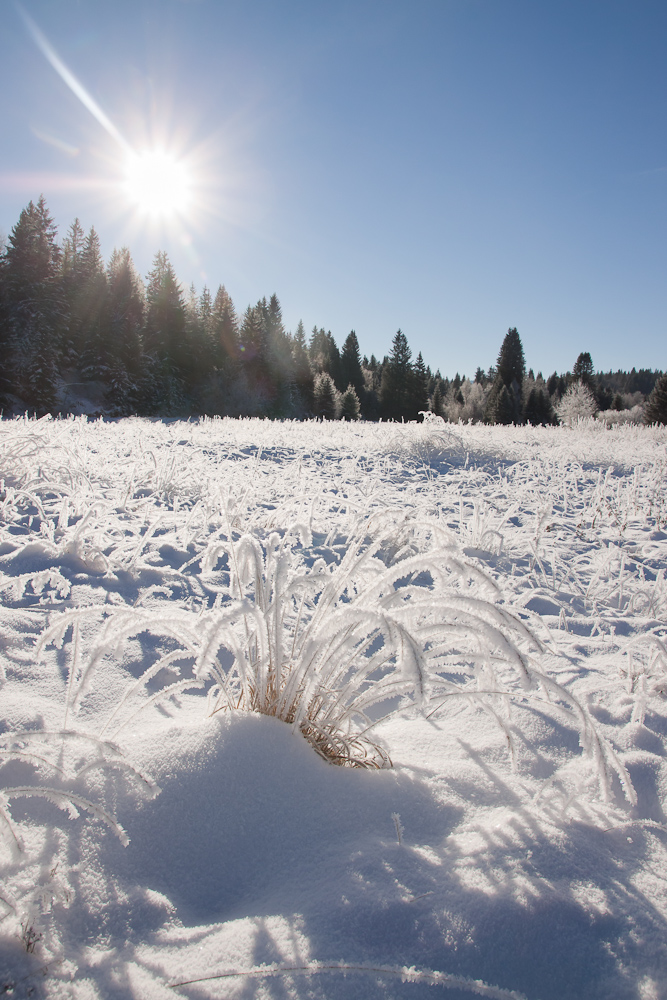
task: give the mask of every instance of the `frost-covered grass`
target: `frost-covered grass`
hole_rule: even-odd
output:
[[[204,996],[417,996],[428,987],[486,995],[654,997],[667,989],[663,874],[667,665],[667,431],[586,420],[571,428],[299,423],[240,420],[162,423],[133,419],[110,424],[79,419],[0,422],[0,593],[2,598],[0,749],[0,942],[6,941],[6,981],[35,987],[35,969],[49,969],[37,986],[46,996],[174,996]],[[366,774],[330,767],[330,762],[382,768]]]

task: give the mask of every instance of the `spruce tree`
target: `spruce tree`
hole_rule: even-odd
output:
[[[429,408],[431,412],[440,417],[444,417],[444,404],[440,386],[440,381],[437,382],[431,399]]]
[[[359,419],[360,413],[360,405],[358,396],[354,386],[350,383],[347,388],[341,399],[341,419],[348,421],[355,421]]]
[[[326,372],[322,372],[316,376],[314,386],[314,396],[313,411],[315,416],[328,420],[332,420],[336,418],[337,403],[335,386],[330,376]]]
[[[513,404],[513,416],[511,422],[520,422],[522,415],[522,388],[526,370],[522,344],[516,328],[510,328],[504,339],[497,359],[496,368],[497,375],[505,386]],[[503,401],[503,415],[505,412],[505,405]],[[502,420],[496,419],[496,422],[506,422]]]
[[[185,323],[185,314],[182,291],[166,252],[158,251],[155,256],[152,269],[147,278],[146,296],[147,300],[147,313],[144,339],[146,351],[153,354],[177,377],[190,370],[191,363],[184,337]]]
[[[581,352],[578,356],[572,371],[572,375],[573,379],[581,382],[589,388],[593,390],[595,385],[594,376],[594,369],[590,352]]]
[[[516,406],[515,399],[508,389],[506,385],[502,382],[496,403],[493,423],[507,425],[514,422]]]
[[[525,374],[525,364],[523,348],[518,332],[516,328],[510,328],[503,341],[496,364],[496,371],[509,390],[514,383],[521,388]]]
[[[412,396],[411,405],[415,415],[414,419],[418,417],[419,413],[428,410],[428,376],[421,352],[419,352],[413,367],[412,384]]]
[[[18,222],[9,235],[1,269],[6,328],[5,335],[5,382],[7,390],[20,396],[28,407],[42,414],[55,408],[56,383],[61,351],[61,338],[67,322],[67,308],[62,288],[61,253],[56,240],[56,228],[42,195],[36,205],[31,202],[21,213]]]
[[[527,422],[534,426],[551,424],[553,421],[553,412],[550,400],[547,392],[541,387],[536,386],[530,390],[525,409],[525,418]]]
[[[120,329],[111,324],[112,311],[109,299],[108,279],[101,256],[99,238],[92,227],[81,245],[76,264],[76,280],[72,288],[70,312],[70,336],[77,362],[85,376],[103,377],[110,363],[109,359],[124,353],[125,340]]]
[[[303,323],[300,319],[292,341],[292,349],[294,368],[294,374],[297,397],[297,409],[300,409],[301,415],[312,413],[313,403],[313,391],[314,387],[313,374],[308,353]]]
[[[291,416],[294,410],[296,389],[295,380],[295,373],[291,341],[284,328],[281,308],[277,295],[273,293],[265,310],[265,321],[267,332],[267,358],[269,377],[272,383],[270,413],[274,417],[282,417]]]
[[[647,424],[659,423],[657,424],[667,424],[667,374],[663,374],[655,383],[654,387],[647,400],[644,412],[644,422]]]
[[[61,263],[62,275],[62,286],[69,316],[68,330],[65,335],[64,349],[72,362],[77,363],[81,354],[80,336],[81,332],[76,315],[77,300],[80,296],[83,276],[82,271],[82,256],[85,238],[84,232],[78,218],[75,218],[63,243]]]
[[[356,333],[353,329],[344,342],[340,355],[341,377],[343,382],[347,385],[352,385],[359,400],[362,400],[365,386],[360,357],[359,343]]]
[[[230,362],[238,361],[240,355],[239,332],[239,324],[232,300],[224,285],[219,285],[214,302],[211,321],[212,337],[212,351],[213,363],[216,368],[221,369],[228,367]]]
[[[413,366],[411,360],[411,351],[406,337],[399,328],[393,339],[391,353],[383,369],[380,396],[381,414],[384,419],[409,420],[417,418],[417,411],[414,405],[413,382]]]

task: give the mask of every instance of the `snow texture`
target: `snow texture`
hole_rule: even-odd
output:
[[[0,995],[81,1000],[241,998],[490,998],[657,1000],[667,996],[667,765],[667,430],[578,420],[571,428],[491,427],[430,421],[407,425],[239,420],[91,422],[84,418],[0,421]]]

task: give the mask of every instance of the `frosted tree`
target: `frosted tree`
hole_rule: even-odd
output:
[[[314,396],[313,411],[315,416],[330,420],[336,419],[338,407],[338,394],[332,379],[326,372],[322,372],[316,376],[314,386]]]
[[[358,420],[360,415],[360,402],[353,384],[349,384],[341,399],[341,419],[346,420]]]
[[[595,413],[597,408],[595,398],[591,390],[581,382],[576,382],[571,384],[556,407],[556,413],[561,423],[571,426],[580,418],[592,417]]]

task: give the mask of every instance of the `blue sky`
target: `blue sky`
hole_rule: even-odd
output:
[[[76,215],[100,234],[104,255],[126,243],[144,277],[158,248],[166,250],[184,287],[225,284],[239,312],[265,294],[278,293],[288,329],[299,321],[331,330],[339,344],[355,328],[363,353],[384,356],[398,327],[432,367],[450,375],[492,365],[508,326],[519,328],[528,365],[547,373],[570,369],[580,351],[590,350],[596,368],[667,367],[667,4],[640,0],[310,0],[114,0],[25,0],[21,7],[2,4],[0,54],[4,83],[0,93],[0,232],[7,236],[23,206],[43,192],[62,235]],[[164,145],[191,170],[196,200],[184,217],[146,220],[119,190],[124,151],[55,71],[31,35],[21,9],[133,149]]]

